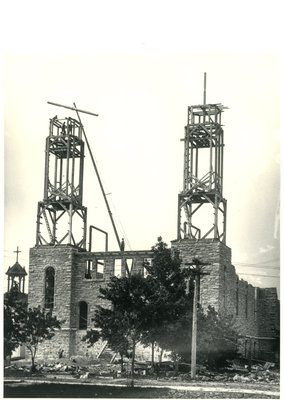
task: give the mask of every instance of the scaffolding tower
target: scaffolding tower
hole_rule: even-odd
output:
[[[204,97],[204,105],[188,106],[187,124],[185,127],[185,135],[182,141],[184,141],[184,163],[183,190],[178,196],[178,208],[177,235],[178,239],[187,238],[199,240],[197,239],[214,238],[226,243],[226,201],[223,197],[223,154],[224,144],[223,131],[221,121],[221,115],[225,107],[221,104],[205,104],[205,94]],[[206,207],[207,214],[201,211]],[[219,216],[221,216],[222,222],[220,222]]]
[[[58,119],[56,115],[54,118],[50,119],[49,134],[46,140],[45,157],[44,196],[43,200],[38,203],[36,240],[36,245],[52,245],[67,244],[86,249],[86,233],[87,209],[82,205],[83,193],[84,142],[82,139],[82,124],[73,118]]]

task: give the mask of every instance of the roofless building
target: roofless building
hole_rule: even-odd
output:
[[[83,205],[84,144],[88,144],[77,108],[65,107],[77,111],[77,119],[55,117],[50,120],[47,139],[44,178],[44,198],[38,204],[36,231],[36,246],[30,249],[29,292],[29,306],[40,306],[56,314],[59,320],[64,321],[62,328],[51,341],[45,341],[39,349],[39,358],[57,357],[58,352],[68,357],[76,355],[98,357],[104,347],[104,343],[99,343],[90,350],[81,340],[91,326],[95,310],[98,305],[105,305],[99,297],[99,288],[107,284],[111,276],[124,276],[136,273],[144,274],[144,260],[151,260],[152,254],[151,250],[137,251],[125,251],[121,245],[116,251],[108,251],[96,252],[87,249],[87,209]],[[172,242],[172,249],[178,250],[184,264],[189,263],[196,257],[203,265],[207,275],[202,275],[200,283],[200,302],[204,310],[210,305],[220,312],[233,315],[238,323],[239,331],[243,336],[243,344],[241,350],[245,354],[248,340],[253,340],[254,356],[271,359],[273,339],[278,321],[278,303],[276,289],[259,289],[239,279],[231,262],[231,250],[226,244],[226,201],[223,196],[224,136],[221,116],[225,108],[221,103],[207,104],[205,94],[203,104],[188,107],[184,139],[184,156],[183,187],[178,197],[177,237]],[[89,236],[94,228],[105,234],[104,230],[91,225]],[[112,216],[103,190],[102,190],[110,216]],[[120,242],[115,229],[118,246]]]

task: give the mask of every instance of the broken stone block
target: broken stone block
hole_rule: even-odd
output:
[[[250,378],[249,377],[241,376],[240,377],[240,382],[249,382],[250,380]]]
[[[270,362],[266,362],[264,365],[264,369],[266,370],[270,370],[269,369],[274,367],[275,365],[275,363]]]
[[[87,372],[79,377],[81,378],[79,379],[85,379],[89,378],[89,372]]]

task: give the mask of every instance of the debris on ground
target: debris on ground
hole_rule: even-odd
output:
[[[30,363],[15,363],[4,367],[4,375],[8,377],[11,376],[18,377],[41,375],[47,376],[50,375],[71,375],[75,378],[81,379],[104,378],[102,377],[122,378],[130,375],[130,363],[124,363],[125,371],[121,375],[121,366],[119,362],[113,363],[102,363],[98,360],[92,360],[92,362],[84,363],[77,359],[65,359],[61,358],[53,362],[43,362],[36,365],[36,373],[31,374],[30,367]],[[221,371],[215,371],[209,370],[202,366],[198,367],[195,381],[210,382],[229,382],[252,383],[263,382],[280,383],[280,375],[279,370],[274,363],[267,362],[265,363],[256,363],[251,366],[251,371],[244,365],[234,365],[229,369]],[[186,373],[182,367],[182,372],[178,372],[174,369],[172,364],[162,365],[153,371],[150,363],[144,362],[137,362],[135,365],[135,379],[153,379],[161,381],[191,382],[189,366]]]

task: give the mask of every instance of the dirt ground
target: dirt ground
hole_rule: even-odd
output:
[[[29,370],[30,364],[15,362],[4,370],[4,398],[11,398],[184,398],[191,399],[198,398],[202,399],[211,398],[231,398],[235,399],[242,398],[280,398],[280,377],[279,370],[270,365],[254,365],[250,373],[245,366],[237,366],[233,369],[217,373],[204,369],[199,370],[195,380],[191,380],[188,372],[176,374],[168,365],[163,372],[158,374],[148,374],[147,365],[137,362],[134,382],[128,377],[121,377],[119,373],[119,365],[110,364],[100,365],[89,365],[73,360],[62,359],[52,363],[38,364],[36,373],[32,374]]]

